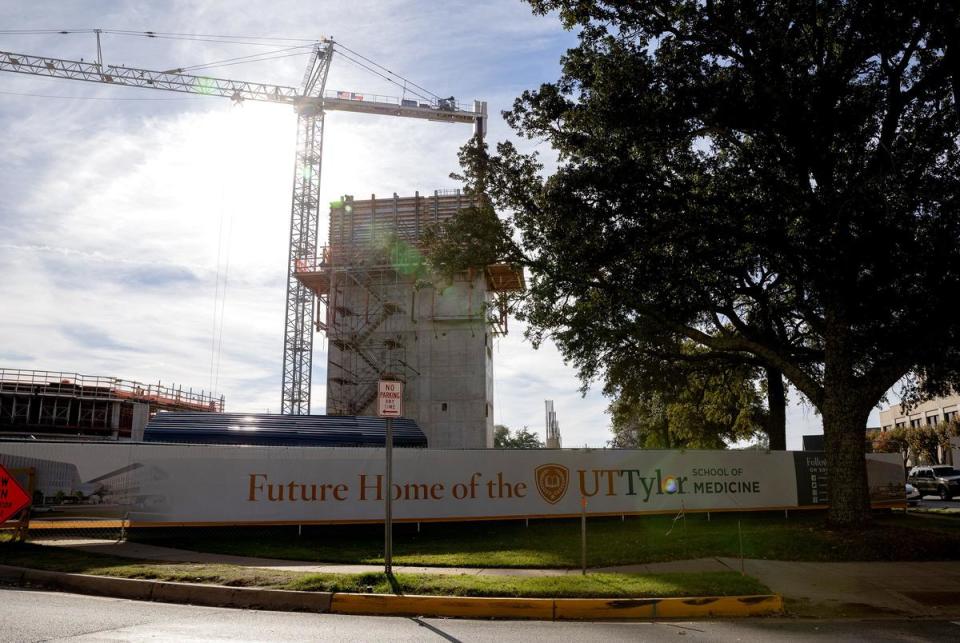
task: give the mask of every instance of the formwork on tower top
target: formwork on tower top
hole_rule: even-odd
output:
[[[304,257],[297,262],[296,277],[316,294],[321,304],[316,325],[328,338],[327,413],[335,415],[373,415],[377,381],[383,377],[404,381],[404,416],[418,421],[432,448],[490,448],[493,440],[493,336],[506,332],[506,311],[495,304],[496,293],[524,290],[523,272],[505,264],[482,266],[448,279],[439,279],[427,273],[422,256],[422,238],[429,226],[447,221],[463,208],[474,205],[473,198],[458,191],[438,191],[433,194],[359,200],[349,196],[331,204],[328,243],[315,257]]]

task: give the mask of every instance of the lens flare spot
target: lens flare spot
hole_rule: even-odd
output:
[[[662,480],[662,486],[661,484],[662,491],[668,494],[673,494],[678,492],[679,486],[676,477],[673,476],[669,476]]]

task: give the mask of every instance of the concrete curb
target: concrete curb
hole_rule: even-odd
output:
[[[780,595],[634,599],[568,599],[428,596],[411,595],[405,596],[374,594],[350,594],[334,593],[330,612],[360,615],[387,615],[554,620],[586,620],[733,617],[767,616],[783,614],[783,601]]]
[[[40,587],[78,593],[136,600],[165,602],[220,607],[293,611],[328,612],[330,608],[332,594],[328,592],[304,592],[284,590],[267,590],[261,589],[109,577],[38,570],[4,565],[0,565],[0,581],[21,586]]]
[[[577,599],[470,597],[312,592],[245,588],[120,578],[37,570],[0,564],[0,582],[10,585],[38,587],[109,597],[220,607],[345,614],[551,620],[593,620],[770,616],[783,613],[783,599],[778,595],[642,599]]]

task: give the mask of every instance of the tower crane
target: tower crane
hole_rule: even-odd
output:
[[[178,69],[160,71],[103,64],[99,30],[93,30],[97,36],[97,60],[88,62],[0,51],[0,71],[230,98],[236,102],[251,100],[289,104],[296,110],[298,131],[291,205],[282,381],[281,413],[298,415],[310,413],[313,324],[315,297],[295,276],[297,259],[316,256],[319,224],[319,195],[324,117],[326,111],[343,111],[420,119],[451,123],[473,123],[475,136],[485,136],[487,107],[485,102],[475,100],[471,106],[461,105],[453,99],[398,99],[341,91],[327,91],[325,87],[332,58],[338,46],[333,39],[323,39],[314,44],[301,87],[294,87],[188,74]]]

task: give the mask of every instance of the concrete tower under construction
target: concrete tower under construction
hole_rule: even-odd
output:
[[[496,293],[524,289],[522,272],[501,264],[479,267],[446,280],[427,272],[421,252],[421,240],[428,226],[445,221],[473,202],[457,190],[424,196],[356,199],[348,196],[330,206],[329,244],[318,252],[318,257],[303,257],[296,266],[297,278],[316,294],[321,304],[316,325],[328,338],[327,381],[327,413],[334,415],[374,415],[378,379],[396,379],[404,382],[404,416],[415,420],[421,427],[431,448],[492,448],[493,432],[493,336],[506,332],[506,314],[496,303]]]

